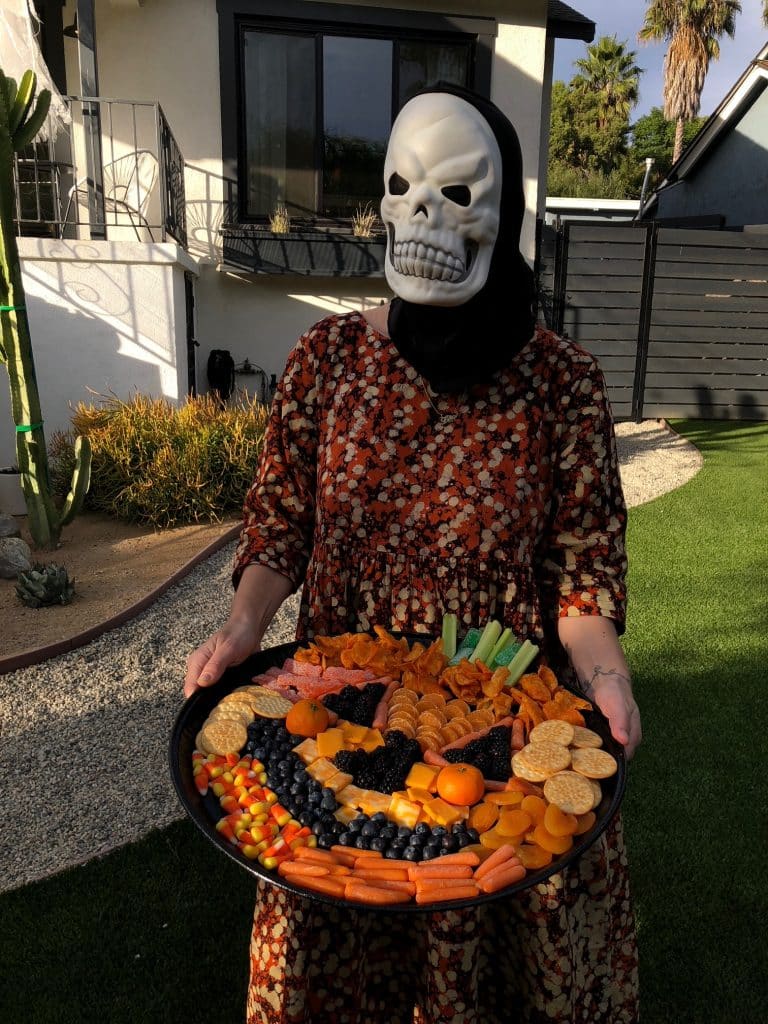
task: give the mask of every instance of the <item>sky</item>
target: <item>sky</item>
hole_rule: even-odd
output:
[[[570,6],[596,23],[595,42],[601,35],[616,36],[619,42],[626,42],[630,50],[636,51],[636,63],[645,70],[640,79],[640,99],[630,116],[633,122],[656,106],[663,106],[663,63],[667,43],[649,44],[637,42],[637,33],[642,26],[646,4],[643,0],[566,0]],[[735,37],[722,37],[720,59],[710,64],[702,96],[700,114],[709,116],[768,39],[768,28],[762,24],[762,0],[741,0],[742,11],[736,18]],[[576,72],[573,61],[586,55],[587,44],[581,41],[557,39],[555,45],[554,79],[568,82]]]

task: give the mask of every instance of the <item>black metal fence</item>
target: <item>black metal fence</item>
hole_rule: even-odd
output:
[[[46,141],[33,143],[14,158],[15,218],[18,234],[66,238],[82,237],[163,241],[170,237],[187,247],[184,171],[185,160],[159,103],[87,97],[68,97],[69,122],[65,129],[50,133]]]
[[[542,317],[548,325],[583,345],[598,358],[606,377],[614,413],[617,419],[676,417],[768,420],[768,233],[672,229],[654,223],[613,225],[581,222],[541,229],[538,266]]]

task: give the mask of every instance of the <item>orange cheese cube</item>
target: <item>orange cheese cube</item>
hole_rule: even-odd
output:
[[[468,813],[468,808],[464,808],[450,804],[439,798],[435,798],[424,804],[424,811],[439,824],[446,826],[456,823],[463,817],[462,810]]]
[[[319,757],[317,743],[314,738],[307,738],[293,748],[293,752],[297,754],[306,765],[309,765]]]
[[[391,799],[390,795],[379,793],[375,791],[367,791],[366,795],[362,798],[360,806],[362,811],[369,815],[379,812],[387,813],[390,805]]]
[[[367,737],[369,730],[367,726],[344,721],[340,726],[345,738],[346,742],[355,746],[363,742]]]
[[[389,817],[399,825],[412,828],[418,821],[422,810],[421,805],[400,797],[393,794],[390,800],[389,807],[387,812]]]
[[[344,772],[338,771],[322,784],[326,787],[330,789],[335,793],[337,793],[349,785],[353,780],[353,776]]]
[[[406,786],[428,790],[432,793],[436,792],[437,782],[437,777],[440,771],[440,767],[418,762],[411,767],[406,780]]]
[[[341,750],[345,748],[345,737],[343,731],[339,728],[330,728],[318,734],[317,739],[317,749],[320,757],[332,758]]]
[[[348,807],[359,808],[368,791],[350,783],[341,789],[335,791],[337,800],[341,804]]]
[[[319,757],[307,766],[307,771],[316,781],[320,782],[323,786],[327,786],[329,781],[334,775],[339,774],[339,771],[333,763],[326,758]]]
[[[415,787],[410,787],[407,789],[408,797],[412,801],[423,804],[427,803],[433,799],[432,793],[428,790]]]
[[[370,752],[381,746],[383,746],[385,742],[379,730],[377,729],[369,729],[366,736],[360,744],[360,746],[365,752]]]

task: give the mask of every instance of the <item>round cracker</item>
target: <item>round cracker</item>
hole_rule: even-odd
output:
[[[444,709],[446,705],[446,699],[443,694],[434,692],[423,695],[418,701],[418,707],[421,709],[435,708]]]
[[[573,814],[583,814],[593,809],[594,803],[594,795],[590,779],[572,771],[562,771],[553,775],[544,782],[544,795],[549,802],[556,805],[561,811]]]
[[[292,702],[287,698],[265,687],[260,687],[257,692],[252,693],[252,708],[256,715],[273,719],[285,718],[293,706]]]
[[[202,728],[201,732],[203,744],[212,753],[222,755],[240,752],[247,742],[247,732],[245,727],[242,723],[231,720],[209,721]]]
[[[541,773],[546,777],[568,768],[571,763],[571,751],[564,745],[549,741],[530,742],[518,752],[520,761],[524,763],[532,770]]]
[[[593,791],[593,803],[592,810],[596,809],[602,801],[602,791],[599,781],[592,779],[587,779],[591,784]]]
[[[422,713],[419,717],[419,723],[424,726],[431,727],[439,731],[446,723],[446,718],[444,714],[436,711],[429,711],[429,710]]]
[[[390,705],[396,705],[400,703],[405,703],[415,705],[419,702],[419,697],[415,691],[409,690],[401,687],[394,692],[390,700]]]
[[[603,740],[597,733],[590,729],[579,726],[573,726],[574,736],[572,743],[573,746],[581,748],[598,748],[603,746]]]
[[[572,753],[572,759],[573,769],[586,777],[594,779],[608,778],[615,774],[618,766],[615,758],[605,750],[594,748],[575,748]]]
[[[203,741],[202,734],[202,728],[198,733],[195,739],[195,750],[199,751],[205,754],[212,753],[205,746]]]
[[[518,777],[534,783],[539,783],[543,782],[547,779],[547,775],[529,766],[525,761],[520,759],[520,752],[516,752],[511,761],[513,774]]]
[[[229,719],[242,721],[246,726],[254,720],[254,714],[250,707],[243,705],[242,706],[230,703],[225,705],[218,705],[214,707],[208,716],[209,720],[216,719]]]
[[[560,720],[552,719],[540,723],[534,727],[530,734],[529,738],[531,742],[553,742],[567,747],[572,743],[574,735],[574,726],[567,722]]]

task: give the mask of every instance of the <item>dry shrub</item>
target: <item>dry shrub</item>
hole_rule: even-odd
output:
[[[263,442],[268,416],[267,406],[242,394],[234,404],[224,406],[212,395],[190,398],[178,407],[167,401],[138,395],[129,401],[109,397],[95,405],[81,403],[74,409],[72,436],[57,437],[51,456],[52,476],[66,478],[67,446],[78,433],[89,437],[93,455],[91,485],[85,507],[131,522],[162,528],[203,521],[218,521],[227,514],[241,511],[245,493],[253,478]]]

